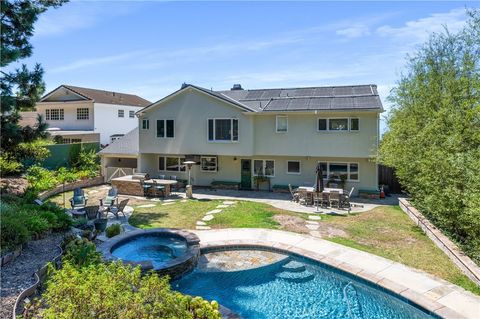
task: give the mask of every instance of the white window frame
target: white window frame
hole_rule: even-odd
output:
[[[89,108],[77,108],[76,111],[76,119],[79,120],[88,120],[90,119],[89,114]]]
[[[144,130],[149,130],[149,119],[142,119],[141,129]],[[145,122],[146,124],[146,129],[144,126]]]
[[[125,111],[123,109],[119,109],[118,111],[117,109],[117,114],[118,118],[124,118],[125,116]]]
[[[45,119],[51,121],[63,121],[64,119],[64,109],[46,109],[45,112]],[[58,111],[58,118],[53,119],[52,116],[52,111]]]
[[[276,118],[276,133],[280,133],[280,134],[284,133],[288,133],[288,116],[286,115],[277,115]],[[285,118],[286,120],[286,130],[284,131],[279,131],[278,124],[279,118]]]
[[[157,119],[155,122],[155,134],[156,138],[163,139],[174,139],[176,134],[176,120],[171,118],[168,118],[164,119]],[[169,121],[173,121],[173,137],[167,137],[167,120]],[[159,136],[158,135],[158,121],[163,121],[164,123],[164,135],[163,137]]]
[[[135,118],[135,111],[131,110],[129,110],[129,118]]]
[[[252,171],[252,175],[254,176],[258,176],[275,177],[276,166],[275,161],[276,160],[268,159],[253,159]],[[255,161],[262,161],[262,168],[264,175],[260,175],[256,174],[255,173],[254,167]],[[272,175],[266,175],[265,173],[266,163],[267,161],[271,161],[273,162],[273,166],[274,174]]]
[[[208,118],[207,121],[207,141],[210,143],[238,143],[240,140],[240,122],[238,118]],[[215,134],[216,130],[216,120],[230,120],[230,126],[231,124],[230,131],[231,139],[229,140],[216,140]],[[209,140],[209,121],[213,119],[213,140]],[[236,120],[237,122],[237,140],[233,139],[234,135],[233,134],[233,121]]]
[[[157,170],[160,172],[180,172],[178,173],[186,172],[187,169],[185,167],[185,170],[181,170],[180,167],[185,160],[185,157],[177,156],[161,155],[163,156],[158,156],[158,161]],[[168,158],[176,158],[177,160],[177,164],[178,170],[168,170],[166,160]],[[164,170],[160,170],[160,159],[163,158],[164,166]]]
[[[324,133],[328,132],[331,133],[340,133],[355,132],[359,132],[360,130],[360,118],[358,117],[333,117],[327,118],[323,117],[319,117],[316,121],[316,128],[317,132]],[[334,120],[335,119],[347,119],[347,123],[348,129],[346,130],[330,130],[330,120]],[[357,119],[358,121],[358,130],[352,130],[351,127],[351,120],[353,119]],[[320,130],[319,127],[319,120],[322,120],[326,120],[326,130]]]
[[[319,163],[326,163],[327,165],[327,179],[326,177],[327,181],[330,175],[330,164],[346,164],[347,166],[347,175],[348,177],[346,181],[351,182],[360,182],[360,166],[359,162],[350,162],[330,161],[324,161],[320,160],[316,162]],[[355,180],[350,179],[350,174],[351,176],[350,169],[350,165],[352,164],[356,164],[357,166],[357,172],[358,178],[359,179]]]
[[[293,175],[301,175],[301,161],[299,160],[287,160],[286,163],[287,163],[286,168],[286,174]],[[298,162],[299,164],[299,171],[297,172],[289,172],[288,165],[291,162]]]
[[[200,168],[202,172],[213,173],[219,172],[218,171],[218,157],[214,156],[201,156],[200,159]],[[215,159],[215,169],[213,170],[204,170],[203,168],[202,159]]]

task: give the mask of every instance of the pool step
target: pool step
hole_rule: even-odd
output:
[[[293,272],[301,272],[306,270],[305,265],[299,262],[295,261],[292,260],[282,266],[282,268],[284,271]]]
[[[277,278],[291,282],[300,283],[306,282],[311,280],[314,278],[314,274],[310,273],[311,272],[304,270],[306,271],[298,272],[294,272],[284,271],[276,274]]]

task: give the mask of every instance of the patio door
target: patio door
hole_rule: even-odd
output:
[[[252,173],[251,164],[251,160],[249,159],[242,159],[241,162],[241,189],[246,190],[250,190],[251,188],[251,181]]]

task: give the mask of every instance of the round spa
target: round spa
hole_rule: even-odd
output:
[[[172,278],[177,278],[191,271],[196,265],[200,254],[199,245],[199,238],[194,234],[183,230],[163,228],[154,228],[156,229],[139,230],[122,234],[111,239],[100,246],[99,250],[103,255],[106,260],[122,260],[123,262],[135,265],[140,265],[143,271],[153,270],[162,275],[168,275]]]

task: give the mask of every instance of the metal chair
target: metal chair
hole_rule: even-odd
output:
[[[291,184],[288,184],[289,190],[292,196],[292,201],[294,202],[298,202],[299,200],[299,196],[298,192],[295,192],[292,187]]]
[[[331,207],[335,207],[340,208],[340,192],[338,191],[331,191],[329,194],[329,202]]]
[[[321,201],[322,207],[328,207],[330,203],[330,198],[329,193],[322,193],[322,203]]]
[[[159,194],[160,192],[162,196],[161,197],[165,198],[165,186],[158,183],[154,182],[153,188],[156,197],[160,197]]]
[[[166,179],[166,175],[159,175],[159,177],[157,178],[165,180]]]
[[[124,199],[126,200],[123,200],[117,205],[111,207],[109,211],[110,213],[114,214],[117,219],[119,218],[119,213],[122,213],[126,219],[126,216],[124,212],[124,210],[129,201],[129,199]]]
[[[144,197],[148,197],[150,196],[150,192],[152,188],[152,185],[150,184],[146,184],[144,180],[141,180],[141,181],[143,192]]]
[[[341,195],[340,198],[340,207],[343,208],[349,208],[350,210],[350,199],[352,196],[354,191],[354,187],[352,187],[348,195]]]
[[[171,184],[170,187],[171,191],[175,190],[176,192],[178,189],[178,183],[176,184]],[[177,181],[177,176],[173,175],[171,175],[170,177],[170,181],[171,180]]]

